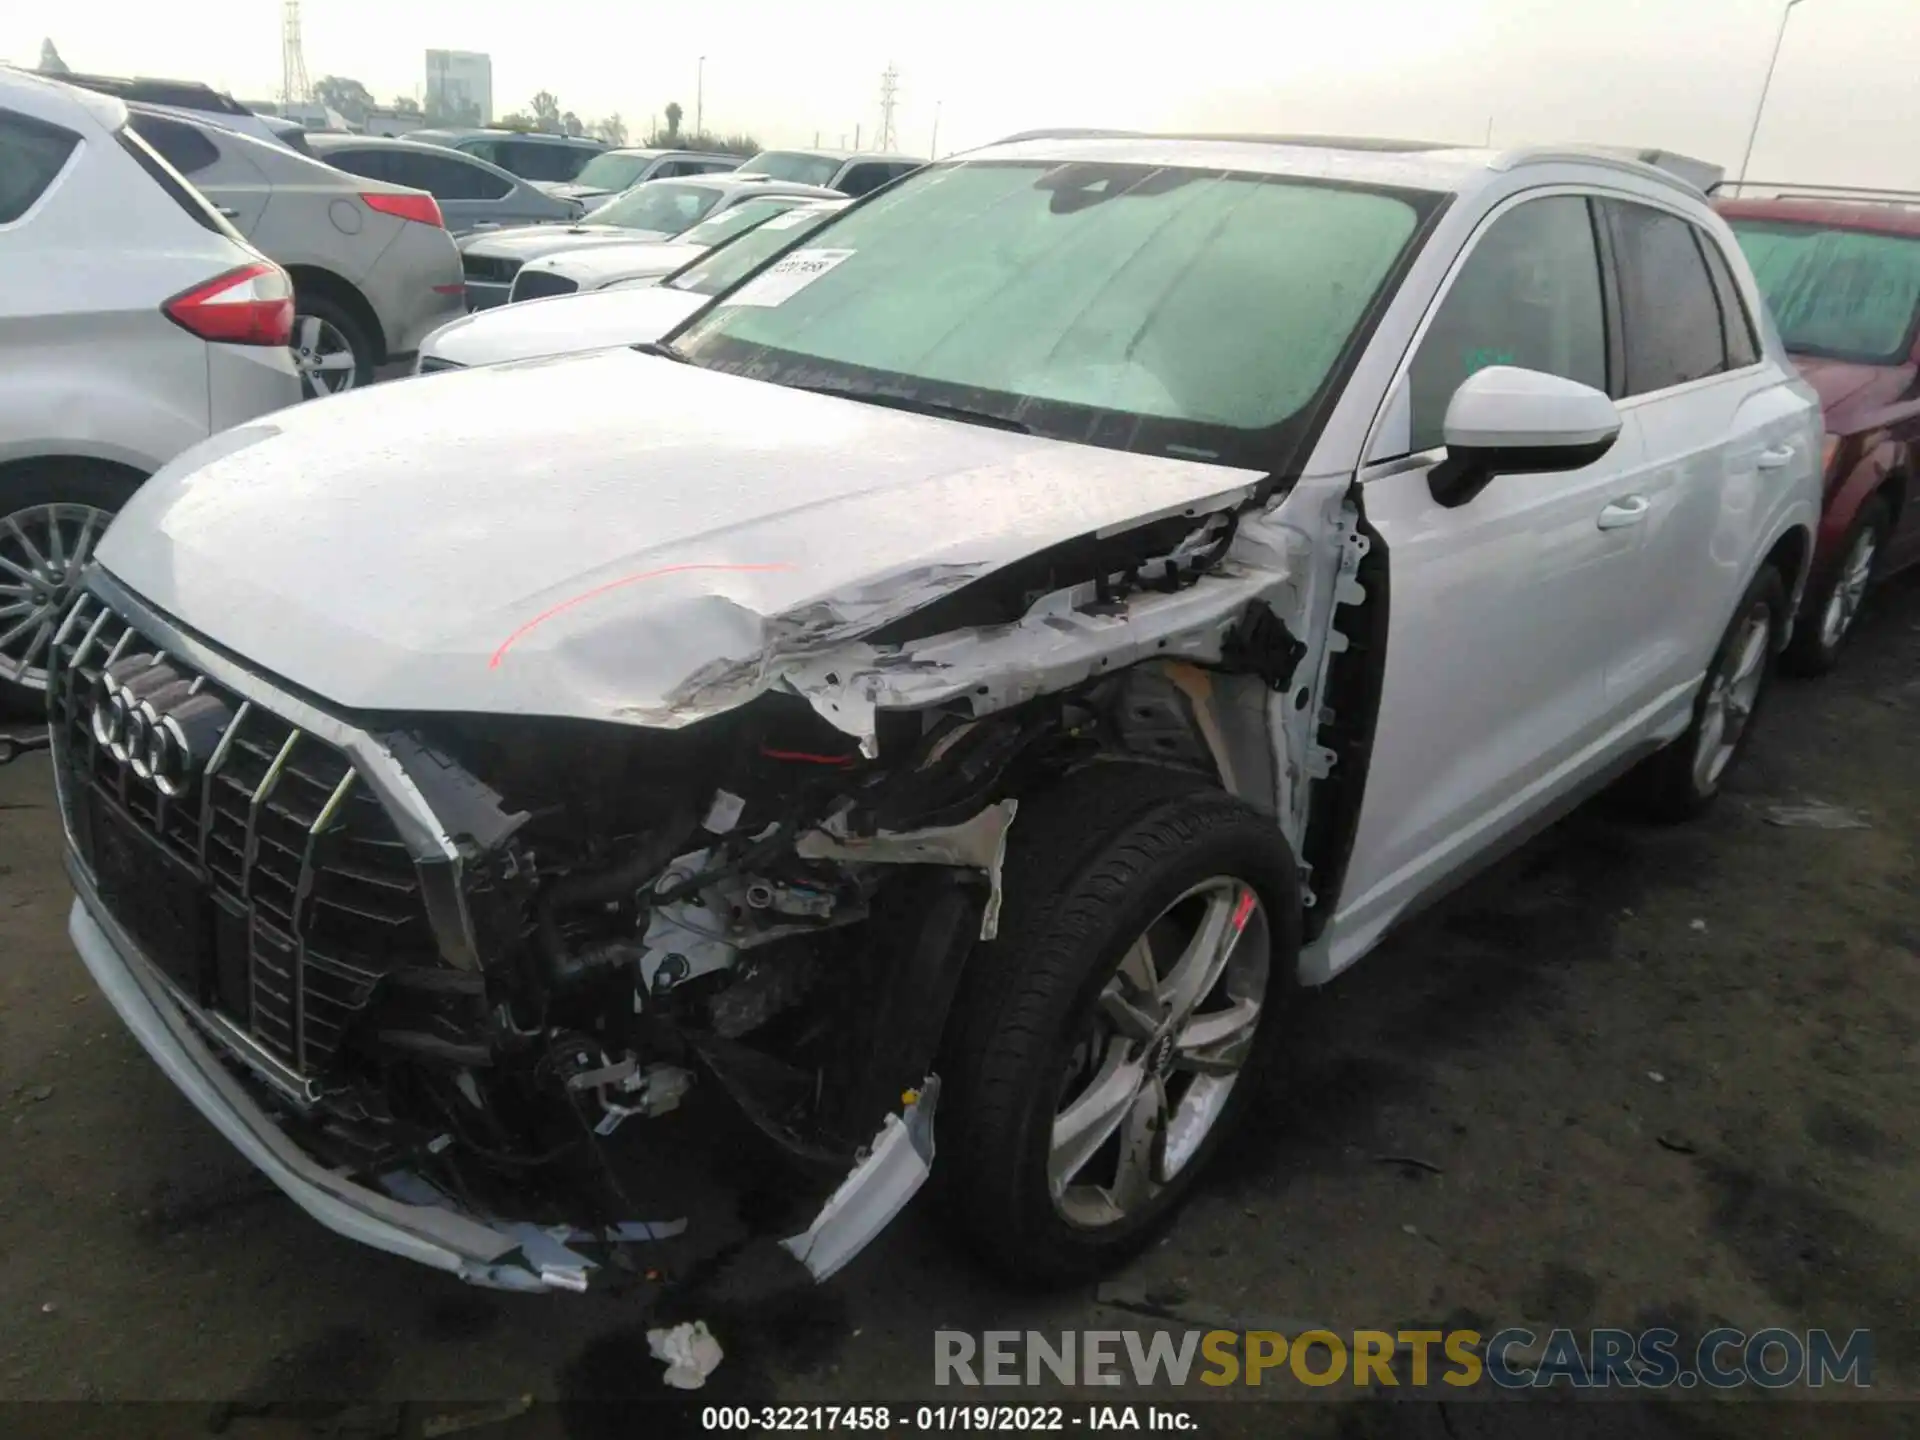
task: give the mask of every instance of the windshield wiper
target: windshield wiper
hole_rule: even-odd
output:
[[[666,341],[649,341],[635,343],[630,348],[642,354],[664,358],[683,364],[692,364],[692,359]]]
[[[1033,433],[1028,425],[1011,417],[925,399],[835,386],[796,384],[789,387],[814,393],[848,399],[858,402],[1024,434]]]

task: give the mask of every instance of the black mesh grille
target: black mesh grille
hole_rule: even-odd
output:
[[[184,989],[252,1035],[272,1055],[300,1075],[322,1075],[332,1066],[352,1019],[370,1003],[379,979],[399,962],[434,964],[436,951],[412,859],[384,808],[344,752],[225,688],[137,632],[93,596],[82,596],[60,637],[49,709],[60,748],[66,817],[110,910]],[[199,763],[163,763],[128,740],[139,732],[113,725],[109,695],[145,695],[153,716],[174,716]]]
[[[573,293],[578,290],[578,282],[554,272],[522,269],[515,277],[510,296],[513,301]]]
[[[516,259],[462,253],[464,276],[468,280],[500,283],[509,282],[514,278],[522,262]]]

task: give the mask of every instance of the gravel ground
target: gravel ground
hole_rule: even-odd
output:
[[[893,1403],[930,1399],[932,1330],[1152,1326],[1123,1307],[1151,1294],[1180,1324],[1355,1327],[1557,1325],[1873,1329],[1876,1395],[1920,1398],[1920,1136],[1913,1077],[1920,1060],[1920,763],[1920,583],[1881,594],[1840,673],[1818,684],[1779,683],[1732,791],[1704,822],[1667,831],[1628,826],[1587,810],[1548,833],[1298,1008],[1288,1083],[1162,1243],[1106,1287],[1038,1298],[998,1288],[943,1245],[932,1216],[917,1208],[831,1286],[773,1305],[713,1294],[701,1302],[728,1355],[701,1398],[722,1402]],[[494,1296],[332,1237],[256,1178],[159,1075],[91,986],[63,934],[68,900],[44,755],[0,771],[0,1401],[171,1401],[177,1406],[0,1405],[0,1431],[48,1433],[427,1435],[483,1403],[535,1396],[532,1411],[466,1433],[501,1437],[647,1434],[626,1403],[662,1393],[643,1335],[654,1312],[640,1297]],[[1885,1434],[1913,1424],[1920,1411],[1890,1402],[1557,1407],[1553,1415],[1455,1394],[1446,1407],[1369,1404],[1351,1389],[1293,1393],[1321,1403],[1207,1408],[1213,1430],[1349,1436]],[[1869,827],[1838,831],[1771,824],[1769,807],[1813,800],[1858,810]]]

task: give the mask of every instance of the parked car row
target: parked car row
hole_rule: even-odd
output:
[[[46,695],[82,959],[137,1037],[206,1117],[324,1225],[485,1286],[583,1290],[638,1244],[709,1255],[742,1243],[736,1210],[677,1180],[705,1149],[754,1143],[795,1172],[754,1214],[816,1279],[834,1275],[936,1174],[960,1234],[989,1262],[1029,1280],[1090,1275],[1143,1246],[1256,1104],[1294,987],[1328,982],[1496,852],[1603,788],[1655,821],[1696,816],[1720,793],[1803,620],[1849,606],[1859,535],[1901,554],[1915,296],[1895,223],[1781,213],[1720,213],[1680,167],[1597,149],[1467,150],[1411,143],[1036,133],[894,176],[855,199],[792,166],[639,181],[576,225],[465,237],[463,258],[511,261],[503,300],[429,334],[414,378],[247,420],[289,397],[301,280],[235,228],[325,196],[325,225],[445,228],[398,214],[433,197],[335,169],[336,188],[216,139],[195,188],[120,100],[0,74],[1,257],[125,320],[127,354],[196,360],[278,376],[274,398],[215,410],[107,472],[100,438],[33,439],[81,396],[143,395],[86,328],[2,325],[56,362],[0,369],[0,439],[28,446],[0,467],[0,654]],[[514,300],[529,265],[542,275],[589,291]]]
[[[1916,442],[1920,442],[1920,194],[1812,186],[1751,185],[1761,195],[1722,198],[1717,205],[1744,250],[1786,349],[1820,397],[1826,438],[1822,454],[1825,498],[1809,595],[1785,658],[1793,669],[1813,675],[1832,668],[1872,583],[1920,562],[1920,492],[1916,490]]]

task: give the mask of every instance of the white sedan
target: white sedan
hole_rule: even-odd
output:
[[[594,286],[582,279],[582,291],[473,312],[435,330],[420,347],[417,374],[654,341],[768,261],[816,231],[850,202],[842,201],[805,203],[762,215],[750,228],[737,227],[731,236],[691,250],[677,244],[601,248],[564,257],[576,267],[598,265],[601,257],[612,257]],[[677,258],[678,267],[665,272],[652,268],[663,253]],[[775,204],[770,197],[752,206]]]

